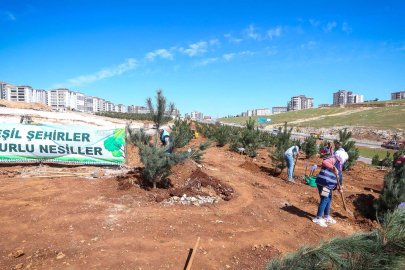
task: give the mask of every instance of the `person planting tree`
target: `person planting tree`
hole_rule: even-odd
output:
[[[160,139],[163,145],[166,146],[172,143],[172,140],[169,132],[163,129],[160,129]],[[172,153],[173,149],[173,147],[170,147],[167,151],[168,154]]]
[[[323,149],[320,155],[320,157],[324,159],[324,160],[329,158],[332,157],[333,157],[333,147],[332,142],[328,142],[327,146]]]
[[[302,146],[295,146],[289,147],[285,153],[285,159],[287,164],[288,172],[288,181],[295,183],[294,179],[293,178],[294,162],[294,157],[298,158],[301,147]]]
[[[321,169],[317,177],[315,182],[317,185],[321,201],[318,207],[318,211],[315,219],[312,221],[322,227],[327,227],[327,223],[335,224],[336,222],[329,214],[332,197],[332,191],[336,189],[340,192],[344,192],[343,191],[338,184],[338,180],[336,176],[341,173],[343,164],[348,158],[347,152],[339,151],[335,153],[335,157],[333,157],[323,160]]]

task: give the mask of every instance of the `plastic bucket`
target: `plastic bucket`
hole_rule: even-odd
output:
[[[307,181],[308,185],[312,187],[316,187],[317,186],[315,182],[316,178],[315,176],[312,176],[308,178],[306,176],[305,179]]]
[[[198,138],[199,137],[199,133],[197,132],[195,132],[195,138]]]

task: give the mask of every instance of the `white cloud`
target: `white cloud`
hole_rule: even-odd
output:
[[[261,35],[255,31],[257,30],[252,23],[251,25],[250,25],[245,30],[244,28],[243,33],[246,37],[251,38],[255,40],[259,40],[261,39]]]
[[[277,28],[269,29],[267,32],[267,33],[271,40],[272,39],[274,38],[272,37],[277,37],[281,35],[282,27],[280,26],[275,27]]]
[[[323,28],[325,32],[329,32],[333,29],[332,28],[336,27],[336,23],[335,21],[333,22],[329,22],[326,27]]]
[[[160,49],[158,50],[153,51],[155,52],[150,52],[145,55],[145,58],[150,59],[148,60],[153,61],[155,57],[159,56],[160,58],[169,59],[173,60],[173,54],[169,52],[165,49]]]
[[[277,54],[278,51],[277,50],[278,46],[272,46],[270,47],[266,47],[265,50],[269,55],[273,55]]]
[[[210,40],[209,42],[211,46],[215,45],[219,46],[220,44],[219,40],[217,39],[212,39],[214,40]]]
[[[12,20],[12,21],[16,20],[16,18],[13,13],[12,13],[8,11],[4,11],[0,10],[0,13],[1,17],[4,17],[4,20]]]
[[[177,65],[175,65],[174,67],[173,65],[173,70],[176,71],[181,67]]]
[[[319,21],[316,21],[312,19],[309,20],[309,21],[313,27],[318,27],[320,23]]]
[[[71,79],[67,80],[67,83],[61,84],[56,85],[55,87],[68,87],[77,86],[90,83],[96,81],[106,78],[115,76],[120,75],[125,72],[129,70],[136,69],[134,68],[138,67],[138,63],[135,58],[130,58],[125,60],[125,62],[117,66],[108,68],[105,68],[93,74],[79,76]]]
[[[347,23],[348,22],[344,22],[342,26],[342,30],[346,32],[348,35],[352,32],[352,28],[349,27]]]
[[[200,61],[196,61],[195,64],[195,66],[205,66],[205,65],[213,63],[217,61],[219,59],[217,58],[206,58],[208,59],[204,59]]]
[[[400,51],[401,51],[405,50],[405,46],[402,47],[395,50]]]
[[[301,46],[299,47],[304,48],[313,48],[311,47],[317,43],[314,41],[309,41],[309,42],[305,44],[301,44]]]
[[[249,51],[244,51],[238,53],[241,55],[252,55],[255,53],[253,52],[252,52],[248,50]]]
[[[232,53],[228,54],[224,54],[223,57],[224,59],[229,61],[231,59],[235,56],[235,53]]]
[[[225,34],[224,37],[228,38],[229,42],[239,43],[240,42],[244,40],[242,39],[237,39],[231,36],[233,35],[229,34]]]
[[[197,43],[189,45],[190,48],[188,49],[184,49],[182,46],[179,50],[184,53],[189,55],[190,57],[194,56],[198,54],[201,54],[207,51],[207,42],[204,42],[202,41]]]

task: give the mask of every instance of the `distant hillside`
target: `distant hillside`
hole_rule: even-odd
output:
[[[271,124],[276,126],[284,124],[287,121],[289,125],[299,127],[307,127],[324,128],[350,126],[363,126],[366,128],[371,128],[398,131],[405,130],[405,100],[396,100],[394,101],[383,101],[357,104],[354,106],[341,106],[321,108],[301,110],[266,116],[254,116],[253,119],[262,118],[270,118],[272,122]],[[222,118],[218,120],[227,123],[243,124],[250,117],[237,117],[233,118]]]

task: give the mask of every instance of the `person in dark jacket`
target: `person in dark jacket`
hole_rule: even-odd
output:
[[[327,159],[322,162],[322,167],[315,181],[320,195],[320,199],[321,199],[316,217],[313,222],[323,227],[327,227],[327,223],[335,224],[336,222],[329,214],[332,197],[332,191],[339,188],[337,181],[336,175],[340,175],[342,168],[342,164],[348,159],[346,152],[341,152],[334,157],[332,157]],[[343,192],[340,189],[339,192]]]

